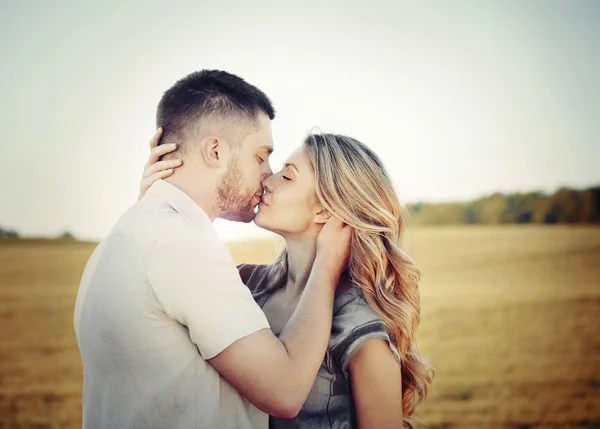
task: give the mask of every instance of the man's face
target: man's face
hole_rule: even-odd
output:
[[[251,222],[254,218],[255,214],[254,210],[260,201],[263,192],[262,183],[263,179],[272,174],[269,162],[270,155],[273,150],[273,142],[270,119],[264,114],[260,114],[257,119],[258,127],[243,137],[236,148],[232,150],[227,170],[217,191],[221,218],[241,222]]]

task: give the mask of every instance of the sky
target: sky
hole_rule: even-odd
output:
[[[180,78],[199,69],[222,69],[239,75],[268,94],[278,113],[272,125],[276,148],[270,162],[275,172],[311,129],[350,135],[372,147],[384,160],[402,202],[466,200],[494,192],[541,190],[551,192],[562,185],[578,188],[600,184],[600,2],[590,1],[321,1],[286,2],[272,1],[26,1],[0,1],[0,125],[2,130],[0,227],[15,229],[24,236],[56,236],[67,230],[83,239],[101,240],[128,207],[136,202],[141,174],[148,155],[148,141],[155,131],[155,110],[162,93]],[[221,238],[232,240],[269,235],[252,224],[239,224],[218,220],[214,223]]]

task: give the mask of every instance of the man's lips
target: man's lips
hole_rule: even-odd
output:
[[[263,195],[262,193],[260,194],[255,194],[255,197],[258,198],[258,202],[257,205],[263,204],[266,205],[263,200]]]
[[[259,198],[259,205],[263,205],[268,206],[268,205],[264,200],[263,195],[262,194]]]

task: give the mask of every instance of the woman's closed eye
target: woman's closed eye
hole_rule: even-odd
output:
[[[283,179],[290,181],[291,181],[291,178],[290,178],[286,176],[282,175]]]

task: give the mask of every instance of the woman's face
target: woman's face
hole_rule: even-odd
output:
[[[256,225],[283,236],[295,235],[309,233],[318,233],[320,226],[324,221],[323,209],[317,198],[315,190],[315,174],[305,149],[302,145],[288,157],[280,171],[266,178],[263,182],[265,191],[254,220]]]

